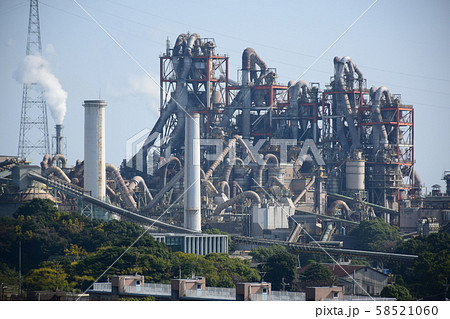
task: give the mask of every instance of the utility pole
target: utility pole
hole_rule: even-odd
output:
[[[450,285],[448,282],[448,277],[445,277],[446,281],[446,283],[442,285],[445,287],[444,294],[444,301],[447,301],[447,295],[448,289]]]
[[[21,258],[22,253],[21,240],[19,240],[19,272],[18,285],[19,299],[22,294],[22,286],[21,269],[22,263]]]
[[[282,291],[285,291],[286,286],[290,285],[289,283],[285,282],[285,278],[283,277],[282,276],[282,281],[281,283],[282,287]]]
[[[47,113],[47,108],[42,87],[35,83],[28,84],[24,82],[23,88],[21,118],[18,151],[18,156],[24,158],[28,157],[31,153],[35,152],[40,155],[50,154],[50,144],[48,128]],[[42,56],[42,51],[39,16],[38,0],[30,0],[30,6],[26,52],[26,56]]]

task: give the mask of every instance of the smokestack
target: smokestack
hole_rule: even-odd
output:
[[[62,134],[63,129],[63,125],[59,124],[58,123],[55,127],[56,133],[56,138],[55,136],[56,141],[55,142],[56,146],[55,155],[58,154],[63,154],[63,132]]]
[[[89,191],[91,191],[91,195],[97,198],[104,200],[106,195],[106,178],[105,155],[105,112],[106,102],[102,100],[86,100],[83,105],[85,110],[84,144],[84,188]]]
[[[200,158],[200,115],[197,113],[185,114],[185,159],[184,182],[185,193],[184,196],[184,227],[196,231],[201,232],[201,203]]]

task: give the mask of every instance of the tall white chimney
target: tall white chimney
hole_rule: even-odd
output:
[[[196,231],[201,232],[201,191],[200,168],[200,115],[197,113],[186,114],[185,119],[185,159],[184,182],[185,193],[184,196],[184,227]]]
[[[61,124],[57,124],[55,127],[56,132],[55,143],[55,155],[58,154],[63,154],[63,132],[62,134],[63,129],[63,125]]]
[[[84,144],[84,189],[91,191],[91,196],[104,200],[106,196],[106,178],[105,155],[105,112],[106,102],[102,100],[86,100],[83,105],[85,110]]]

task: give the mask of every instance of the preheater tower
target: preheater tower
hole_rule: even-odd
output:
[[[104,200],[106,195],[106,178],[105,155],[105,112],[106,102],[102,100],[86,100],[83,105],[85,110],[84,144],[84,188],[89,191],[91,191],[91,195],[97,198]]]

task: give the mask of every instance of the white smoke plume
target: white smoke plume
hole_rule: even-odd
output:
[[[57,124],[62,124],[66,113],[66,107],[67,93],[62,87],[58,79],[51,73],[49,64],[42,56],[34,55],[28,55],[21,64],[15,74],[15,77],[18,82],[26,84],[38,84],[42,87],[47,104],[49,106],[52,117]]]

